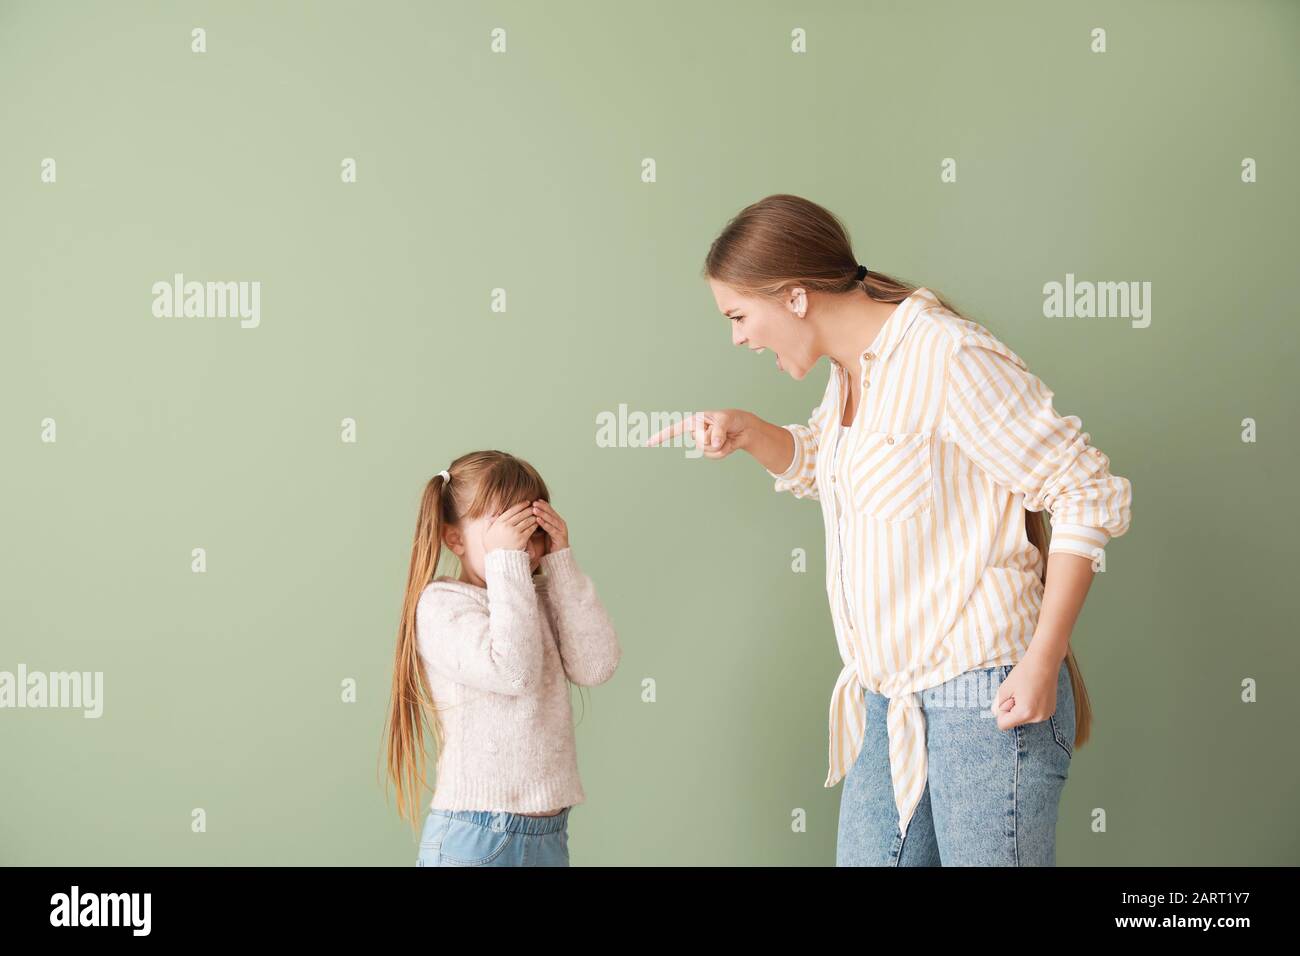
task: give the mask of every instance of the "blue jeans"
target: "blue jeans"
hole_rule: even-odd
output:
[[[1066,663],[1061,662],[1056,691],[1056,711],[1049,719],[1000,731],[990,709],[998,686],[1012,670],[1012,664],[972,670],[919,694],[925,717],[928,761],[927,785],[903,839],[891,781],[886,724],[888,697],[866,691],[867,727],[861,752],[843,782],[837,840],[837,866],[1054,866],[1057,813],[1072,756],[1075,727],[1075,703]]]
[[[434,808],[429,811],[421,838],[417,866],[569,866],[567,823],[571,807],[566,807],[557,814],[547,817],[534,817],[503,811],[452,810]]]

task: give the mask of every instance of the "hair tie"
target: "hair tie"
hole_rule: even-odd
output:
[[[451,477],[448,471],[444,469],[437,474],[444,479],[444,482],[449,482]]]
[[[864,279],[868,272],[866,265],[858,265],[855,277],[855,281],[860,281]]]

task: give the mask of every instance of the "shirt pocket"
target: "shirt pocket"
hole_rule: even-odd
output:
[[[849,476],[852,502],[856,513],[870,519],[889,522],[903,522],[931,512],[934,506],[934,480],[932,460],[933,431],[909,432],[889,431],[871,431],[858,436],[849,465]]]

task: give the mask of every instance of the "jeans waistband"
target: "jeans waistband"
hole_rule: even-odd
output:
[[[430,812],[483,826],[493,830],[535,834],[553,833],[562,830],[566,827],[571,807],[565,807],[560,812],[550,816],[535,817],[507,811],[467,810],[453,810],[441,808],[431,808]]]
[[[953,676],[946,680],[914,692],[923,705],[943,699],[945,694],[956,694],[971,697],[981,694],[986,696],[996,693],[996,689],[1009,674],[1015,663],[976,667]],[[864,697],[891,700],[888,696],[864,688]],[[989,704],[993,703],[990,695]]]

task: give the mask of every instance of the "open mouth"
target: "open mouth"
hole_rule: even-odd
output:
[[[780,370],[784,370],[779,354],[774,352],[776,359],[776,367]],[[760,347],[755,350],[759,355],[766,351],[767,347]]]

